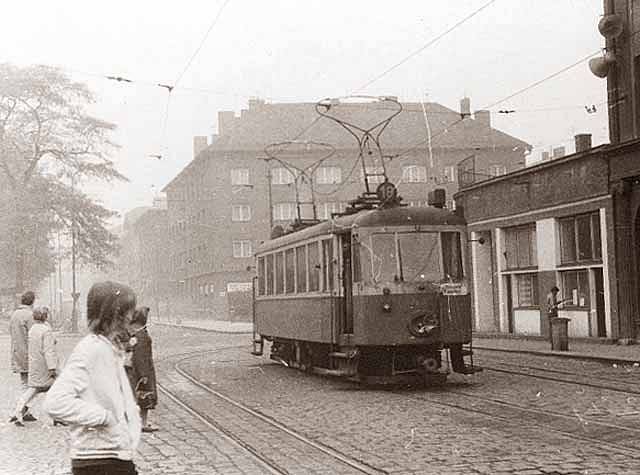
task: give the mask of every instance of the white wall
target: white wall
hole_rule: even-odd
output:
[[[539,310],[514,310],[514,334],[535,335],[541,335],[540,314]]]

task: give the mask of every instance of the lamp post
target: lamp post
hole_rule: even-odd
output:
[[[71,319],[72,327],[71,331],[74,333],[78,333],[78,305],[79,293],[76,288],[76,275],[77,231],[77,227],[75,215],[75,205],[72,215],[71,229],[72,239],[72,300],[73,298]],[[72,192],[75,196],[75,174],[74,174],[71,182],[72,188]]]

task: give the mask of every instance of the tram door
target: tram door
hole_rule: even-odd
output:
[[[340,332],[343,334],[353,334],[353,284],[352,261],[352,244],[351,235],[347,233],[341,235],[342,251],[342,282],[344,299],[343,300],[343,308],[341,314],[342,318],[340,324]]]

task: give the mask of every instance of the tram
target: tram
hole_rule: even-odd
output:
[[[443,383],[450,371],[468,374],[480,369],[473,366],[472,351],[471,297],[468,284],[466,226],[462,216],[444,208],[444,189],[429,193],[429,207],[403,207],[394,185],[387,181],[379,185],[375,196],[362,197],[353,201],[347,211],[317,224],[305,226],[263,243],[257,250],[254,298],[254,355],[262,355],[266,341],[271,342],[270,358],[286,366],[373,384],[411,383],[421,381]]]

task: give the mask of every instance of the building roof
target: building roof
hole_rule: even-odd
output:
[[[284,103],[266,104],[260,103],[242,112],[241,116],[234,119],[227,131],[220,127],[219,136],[210,147],[215,150],[263,150],[266,145],[289,140],[301,134],[297,140],[327,142],[339,148],[356,148],[355,138],[334,121],[318,115],[314,103]],[[424,104],[434,147],[457,148],[490,147],[514,147],[519,146],[529,148],[529,144],[491,127],[487,127],[482,121],[471,118],[461,119],[460,113],[439,104],[430,102]],[[424,111],[421,103],[402,103],[403,111],[392,120],[380,137],[384,149],[406,149],[424,140],[422,146],[426,147],[427,136]],[[357,124],[374,124],[392,112],[388,106],[382,109],[378,106],[364,103],[335,106],[335,115],[345,118]],[[308,130],[304,130],[317,120]]]
[[[212,144],[202,152],[161,190],[165,191],[188,170],[216,152],[249,151],[261,154],[267,145],[290,140],[309,141],[330,143],[337,149],[357,149],[357,143],[354,137],[338,123],[317,114],[314,103],[280,103],[268,104],[261,101],[251,101],[250,109],[242,111],[239,117],[230,112],[220,112],[219,117],[219,134]],[[460,113],[437,103],[430,102],[424,104],[432,141],[432,148],[461,149],[486,148],[502,148],[526,150],[532,148],[529,144],[489,126],[482,120],[471,118],[461,119]],[[403,151],[413,148],[427,148],[427,128],[422,103],[402,103],[403,110],[381,134],[380,139],[383,151]],[[383,109],[378,106],[362,103],[336,106],[331,112],[356,124],[371,125],[382,119],[391,112],[387,106]]]

